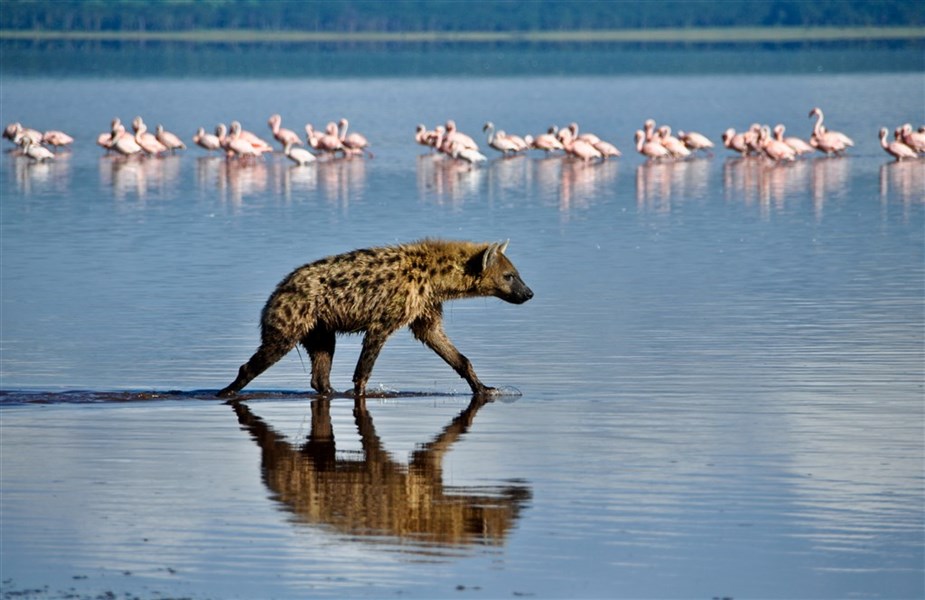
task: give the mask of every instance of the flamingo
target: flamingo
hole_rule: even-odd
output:
[[[25,128],[18,122],[14,122],[7,126],[4,131],[3,136],[10,140],[12,142],[17,145],[21,145],[21,140],[23,136],[28,136],[34,144],[41,144],[43,141],[43,133],[31,128]]]
[[[100,133],[97,138],[96,143],[107,150],[107,154],[113,149],[112,147],[115,140],[113,136],[118,124],[121,125],[121,121],[118,117],[114,117],[111,122],[109,131]]]
[[[609,157],[619,157],[623,154],[612,144],[604,140],[600,140],[596,143],[593,143],[592,146],[601,153],[602,156],[605,160]]]
[[[346,156],[347,150],[344,146],[339,137],[337,124],[330,122],[326,127],[325,133],[320,134],[314,131],[310,124],[306,125],[306,133],[308,137],[309,145],[313,148],[332,155],[341,152]]]
[[[912,125],[906,122],[900,129],[903,143],[911,148],[918,153],[925,153],[925,127],[919,129],[919,131],[913,131]]]
[[[711,150],[714,148],[713,142],[703,135],[697,132],[687,132],[680,130],[678,132],[678,138],[683,142],[685,146],[693,152],[703,150],[709,154],[712,154]]]
[[[884,127],[880,129],[879,135],[881,147],[898,161],[908,158],[917,158],[917,154],[911,147],[900,141],[887,142],[888,128]]]
[[[73,143],[74,139],[70,135],[58,130],[50,130],[43,133],[42,139],[43,143],[53,146],[57,150],[58,147],[65,147]]]
[[[506,138],[503,132],[495,132],[495,127],[493,123],[489,121],[484,124],[483,131],[487,133],[487,142],[489,146],[506,156],[510,153],[516,153],[518,149],[517,145],[512,141]]]
[[[448,149],[449,149],[448,154],[455,159],[460,159],[473,164],[482,163],[486,161],[488,158],[477,150],[467,146],[460,142],[451,142]]]
[[[775,139],[784,142],[793,149],[797,156],[808,153],[812,153],[815,149],[800,138],[791,136],[789,137],[784,137],[785,127],[783,124],[778,124],[774,129]]]
[[[54,154],[46,148],[33,142],[32,138],[27,134],[26,134],[19,137],[23,155],[27,156],[37,162],[41,162],[54,159]]]
[[[218,150],[222,148],[221,143],[218,136],[216,135],[206,133],[204,127],[199,127],[196,134],[193,137],[193,142],[208,151]]]
[[[745,141],[745,137],[743,133],[737,134],[733,128],[729,128],[723,133],[722,138],[725,147],[739,153],[744,156],[748,154],[749,148]]]
[[[185,145],[179,137],[172,133],[165,130],[161,124],[156,125],[156,132],[155,136],[157,140],[173,153],[178,149],[186,149]]]
[[[234,121],[230,124],[230,129],[226,141],[226,148],[230,153],[239,158],[244,158],[260,156],[261,152],[249,140],[242,138],[242,128],[240,122]]]
[[[455,121],[451,120],[447,120],[445,127],[445,134],[443,140],[443,144],[449,149],[450,145],[454,143],[458,144],[463,148],[478,150],[478,144],[468,135],[458,131]]]
[[[278,114],[272,114],[268,121],[268,125],[270,128],[274,137],[284,148],[284,153],[286,144],[289,143],[293,145],[302,145],[299,135],[289,129],[281,127],[281,116]]]
[[[748,154],[755,154],[760,155],[764,153],[760,143],[761,124],[753,123],[747,131],[743,132],[743,138],[748,150]]]
[[[110,137],[109,149],[114,150],[124,156],[131,156],[142,152],[142,148],[137,142],[135,136],[128,134],[121,122],[117,119],[114,120],[115,125]]]
[[[314,149],[318,149],[318,145],[321,135],[317,132],[313,128],[312,124],[308,123],[304,127],[306,135],[306,140],[310,147]]]
[[[684,143],[677,138],[671,135],[671,127],[664,125],[658,129],[658,140],[668,151],[673,158],[686,158],[690,156],[691,152]]]
[[[796,158],[796,153],[791,147],[781,140],[771,138],[769,128],[766,126],[760,129],[759,140],[759,145],[766,156],[777,162],[784,161],[792,161]]]
[[[352,154],[362,154],[365,150],[369,155],[373,159],[373,155],[369,148],[369,143],[366,137],[358,133],[351,133],[348,137],[347,132],[349,126],[349,122],[346,118],[342,118],[338,121],[341,129],[338,136],[344,147]]]
[[[854,143],[852,139],[841,132],[833,131],[829,131],[823,126],[824,115],[822,111],[819,107],[815,107],[809,112],[809,117],[817,116],[817,120],[813,129],[813,134],[810,140],[810,145],[827,154],[834,154],[839,155],[849,147],[853,147]]]
[[[669,151],[659,142],[655,140],[647,141],[645,132],[641,130],[637,130],[635,134],[636,148],[637,152],[651,160],[657,160],[670,157]]]
[[[431,150],[435,150],[435,145],[438,135],[437,131],[433,130],[427,131],[425,124],[419,124],[416,129],[415,140],[418,144],[431,148]]]
[[[545,151],[548,156],[549,152],[560,150],[564,150],[563,145],[555,135],[557,130],[554,125],[545,133],[537,135],[534,139],[529,136],[524,140],[528,142],[528,148]]]
[[[603,159],[603,154],[589,142],[583,139],[575,139],[574,132],[570,127],[559,131],[559,138],[564,148],[567,153],[586,162],[596,159]]]
[[[284,154],[291,160],[300,166],[308,165],[316,161],[316,157],[306,149],[302,148],[294,148],[291,141],[284,144]]]
[[[599,137],[592,133],[583,133],[579,135],[579,128],[577,122],[573,122],[568,125],[567,129],[571,131],[572,137],[577,140],[581,140],[590,144],[593,145],[602,140]]]
[[[148,132],[146,125],[140,116],[136,116],[132,123],[133,128],[135,131],[135,140],[144,152],[150,155],[155,155],[167,151],[167,147],[157,140],[156,136]]]
[[[240,139],[250,144],[257,153],[259,155],[266,152],[272,152],[273,150],[270,144],[249,130],[245,130],[241,127],[238,135]]]

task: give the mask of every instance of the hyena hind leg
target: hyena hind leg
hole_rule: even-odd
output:
[[[300,341],[310,357],[312,371],[311,382],[312,388],[321,394],[329,394],[334,391],[330,383],[330,375],[333,356],[335,350],[336,338],[334,331],[318,326]]]
[[[231,397],[246,386],[252,380],[278,361],[294,347],[294,343],[280,335],[265,336],[263,343],[249,360],[239,368],[239,372],[237,378],[225,388],[218,392],[218,397]]]

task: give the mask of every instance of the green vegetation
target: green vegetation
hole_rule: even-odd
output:
[[[564,36],[571,42],[578,31],[582,36],[609,41],[647,41],[632,37],[626,30],[673,30],[708,28],[704,35],[717,37],[720,28],[776,28],[780,34],[817,28],[829,32],[855,28],[874,33],[888,31],[881,28],[908,28],[919,37],[925,24],[925,2],[915,0],[465,0],[4,0],[0,6],[0,28],[8,38],[13,31],[97,34],[97,39],[113,32],[144,34],[170,33],[202,39],[218,29],[225,40],[231,30],[251,39],[259,35],[294,33],[317,36],[347,34],[358,41],[374,34],[390,37],[408,35],[412,41],[428,41],[427,34],[441,41],[486,36],[486,41],[496,41],[517,34],[547,32],[553,42]]]

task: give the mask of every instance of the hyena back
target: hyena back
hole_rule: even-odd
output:
[[[336,334],[365,332],[360,356],[353,376],[354,394],[363,395],[375,361],[388,336],[401,327],[409,326],[414,336],[440,356],[464,378],[476,395],[492,390],[479,380],[469,360],[459,352],[446,335],[442,323],[442,303],[452,299],[493,296],[520,305],[534,295],[505,254],[507,243],[478,243],[459,241],[426,240],[409,244],[363,249],[325,258],[298,268],[279,283],[263,308],[261,319],[261,345],[248,362],[240,367],[237,378],[218,394],[223,397],[232,396],[300,343],[305,347],[312,364],[311,386],[321,394],[333,392],[329,379]]]

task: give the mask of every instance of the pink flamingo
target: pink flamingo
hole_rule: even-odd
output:
[[[185,145],[179,137],[172,133],[165,130],[161,124],[156,125],[156,132],[155,136],[157,140],[173,153],[178,149],[186,149]]]
[[[249,140],[242,138],[242,128],[240,122],[234,121],[230,124],[230,129],[226,141],[226,148],[230,153],[239,158],[259,157],[261,153]]]
[[[364,151],[368,153],[369,157],[373,159],[373,155],[369,148],[369,142],[366,137],[358,133],[351,133],[347,135],[349,125],[349,121],[345,118],[340,118],[339,123],[340,129],[338,137],[345,148],[352,154],[358,154],[362,155]]]
[[[815,150],[814,148],[800,138],[792,136],[784,137],[785,127],[783,124],[778,124],[774,129],[775,139],[783,142],[792,148],[797,156],[804,154],[811,153]]]
[[[114,127],[111,136],[109,148],[124,156],[130,156],[138,154],[142,152],[142,148],[137,142],[135,136],[129,135],[120,121],[116,118]]]
[[[759,145],[766,156],[777,162],[784,161],[792,161],[796,158],[796,153],[791,147],[781,140],[771,138],[769,127],[766,126],[760,129],[759,140]]]
[[[900,129],[903,143],[911,148],[918,153],[925,153],[925,127],[919,129],[919,131],[913,131],[912,125],[906,122]]]
[[[596,143],[593,143],[592,146],[601,153],[602,156],[605,160],[609,157],[621,157],[622,153],[612,144],[604,140],[600,140]]]
[[[710,154],[714,146],[713,142],[703,135],[697,132],[687,132],[680,130],[678,132],[678,138],[683,142],[685,146],[693,152],[696,152],[702,150]]]
[[[434,130],[427,131],[425,124],[419,124],[416,129],[415,138],[416,143],[420,145],[435,149],[438,133]]]
[[[723,133],[722,138],[725,147],[739,153],[744,156],[748,154],[749,150],[747,143],[745,141],[745,136],[741,133],[737,134],[733,128],[729,128]]]
[[[267,142],[249,130],[245,130],[240,126],[239,139],[240,139],[250,144],[257,153],[259,155],[264,153],[273,151],[272,146]]]
[[[281,127],[281,116],[278,114],[272,114],[268,121],[268,125],[270,128],[275,139],[285,148],[286,144],[298,145],[302,145],[299,135],[289,129]]]
[[[593,145],[602,140],[599,137],[592,133],[583,133],[579,135],[579,127],[577,122],[572,122],[567,127],[571,132],[573,140],[581,140],[589,144]]]
[[[4,131],[3,136],[12,142],[17,145],[21,145],[21,140],[23,136],[27,136],[32,140],[33,144],[41,144],[43,141],[43,133],[31,128],[24,128],[18,121],[7,126]]]
[[[884,127],[880,129],[879,135],[881,147],[898,161],[908,158],[917,158],[917,154],[914,150],[904,143],[900,141],[887,142],[888,129]]]
[[[73,143],[74,141],[73,137],[59,130],[50,130],[43,133],[42,139],[43,143],[53,146],[56,150],[60,147],[66,147]]]
[[[147,127],[140,116],[136,116],[132,123],[135,134],[135,141],[147,155],[155,155],[167,151],[167,147],[157,140],[155,136],[147,131]]]
[[[489,121],[484,124],[483,131],[487,133],[487,142],[490,147],[500,152],[506,156],[518,152],[518,146],[511,140],[507,139],[503,132],[495,132],[495,127],[493,123]]]
[[[743,138],[748,149],[748,153],[759,155],[763,154],[763,150],[760,141],[761,125],[757,123],[753,123],[747,131],[743,132]]]
[[[590,143],[585,140],[575,138],[573,130],[570,127],[559,131],[559,138],[564,148],[567,153],[586,162],[596,159],[603,159],[603,154]]]
[[[325,133],[321,134],[314,131],[310,124],[306,125],[306,132],[308,136],[309,145],[313,148],[326,153],[333,155],[340,152],[346,155],[347,151],[339,137],[337,124],[330,122],[326,127]]]
[[[641,130],[637,130],[635,134],[636,148],[637,152],[651,160],[657,160],[670,157],[669,151],[659,142],[655,140],[647,141],[645,132]]]
[[[819,107],[815,107],[809,112],[809,117],[816,116],[817,120],[813,129],[813,134],[810,140],[810,145],[827,154],[834,154],[839,155],[849,147],[853,147],[854,143],[852,139],[841,132],[833,131],[829,131],[823,126],[824,115],[822,111]]]
[[[533,138],[530,135],[525,138],[529,148],[544,151],[547,155],[553,151],[564,150],[563,145],[555,135],[557,130],[553,125],[546,133],[540,134]]]
[[[691,152],[684,143],[677,138],[671,135],[671,127],[664,125],[658,129],[658,139],[660,142],[674,158],[686,158],[690,156]]]
[[[116,129],[117,125],[121,125],[121,121],[118,116],[112,119],[109,131],[107,132],[100,133],[97,138],[96,143],[107,150],[107,154],[113,149],[112,146],[114,141],[114,132]]]
[[[453,141],[455,142],[450,142],[447,154],[456,159],[460,159],[470,163],[472,165],[485,162],[488,158],[477,150],[463,144],[463,142]]]
[[[459,145],[463,148],[478,150],[478,144],[468,135],[458,131],[455,121],[451,120],[447,120],[445,127],[445,134],[443,138],[443,145],[449,146],[449,145],[454,143]]]
[[[206,133],[204,127],[199,127],[196,134],[193,137],[193,142],[200,146],[202,148],[208,151],[218,150],[222,148],[221,143],[218,136],[216,135]]]

